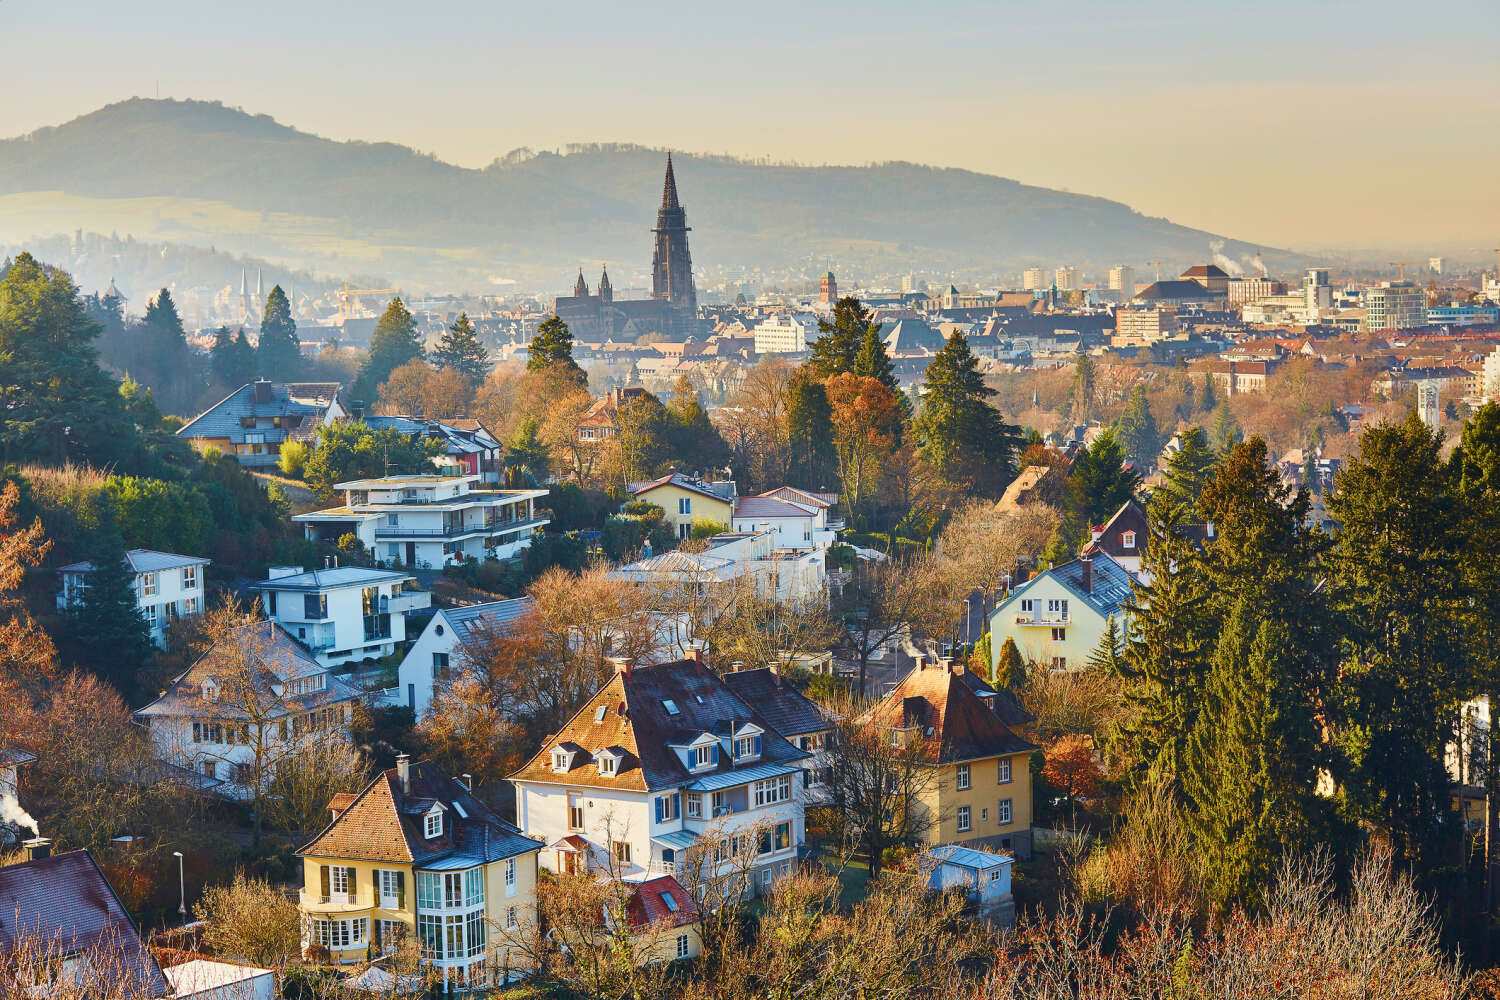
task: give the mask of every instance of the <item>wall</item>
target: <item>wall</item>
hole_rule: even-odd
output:
[[[634,496],[631,500],[643,500],[661,507],[665,512],[665,521],[677,537],[683,537],[682,526],[686,525],[689,530],[693,521],[697,519],[708,519],[727,525],[732,521],[732,507],[728,501],[687,490],[673,484],[665,484],[656,488]],[[691,506],[691,513],[679,515],[678,511],[680,499],[689,499]]]
[[[993,671],[1005,639],[1012,638],[1023,657],[1030,662],[1050,665],[1054,657],[1065,657],[1068,669],[1082,669],[1104,634],[1106,621],[1094,609],[1049,575],[1043,575],[996,608],[989,619],[991,635],[991,667]],[[1052,625],[1042,624],[1018,625],[1016,619],[1026,598],[1034,601],[1034,614],[1039,621],[1046,616],[1047,600],[1052,599],[1068,599],[1069,620],[1054,627],[1065,628],[1065,639],[1052,639]]]
[[[970,761],[970,786],[966,791],[957,789],[957,765],[947,765],[939,769],[937,779],[919,794],[918,798],[927,816],[937,816],[921,839],[930,845],[984,841],[989,846],[1001,846],[1000,840],[1011,838],[1011,849],[1020,854],[1029,853],[1032,818],[1032,782],[1029,767],[1029,751],[1006,755],[1011,762],[1011,781],[1002,783],[998,781],[1000,757]],[[971,814],[971,829],[961,832],[958,828],[958,808],[968,804]],[[1012,804],[1011,823],[999,823],[998,801],[1009,798]]]

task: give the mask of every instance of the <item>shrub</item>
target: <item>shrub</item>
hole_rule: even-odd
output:
[[[304,441],[285,441],[281,446],[278,462],[279,469],[286,475],[292,478],[302,478],[306,463],[311,453],[311,449]]]
[[[691,526],[691,537],[695,540],[705,540],[728,530],[728,526],[721,522],[708,518],[695,518]]]

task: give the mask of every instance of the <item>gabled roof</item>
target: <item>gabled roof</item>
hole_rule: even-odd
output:
[[[104,992],[101,987],[118,988],[122,972],[141,997],[167,997],[174,994],[118,896],[88,851],[78,850],[0,868],[0,954],[8,954],[35,938],[43,951],[62,957],[93,948],[117,950],[119,966],[107,969],[110,982],[85,986],[85,993]]]
[[[19,747],[0,745],[0,767],[19,766],[34,763],[39,759],[36,755]]]
[[[211,561],[204,557],[189,556],[144,549],[133,549],[126,552],[125,559],[132,573],[157,572],[191,566],[208,565]],[[83,561],[60,567],[59,572],[86,573],[92,571],[94,567],[90,561]]]
[[[1142,301],[1159,300],[1202,300],[1216,297],[1215,293],[1211,292],[1200,282],[1192,280],[1162,280],[1154,282],[1135,294],[1135,298]]]
[[[727,754],[721,754],[718,769],[689,772],[668,744],[689,742],[698,732],[719,732],[732,723],[754,722],[773,730],[765,734],[758,764],[794,764],[805,756],[776,732],[714,672],[692,661],[683,660],[619,671],[510,779],[549,783],[642,790],[678,787],[704,775],[738,773]],[[555,773],[551,766],[551,751],[556,745],[573,742],[591,756],[600,750],[617,746],[625,755],[614,775],[603,775],[592,759],[576,764],[566,773]],[[671,701],[675,714],[664,705]]]
[[[319,569],[257,582],[253,587],[262,590],[295,590],[313,592],[330,589],[367,586],[388,582],[392,583],[416,578],[404,573],[357,566],[342,566],[325,569]]]
[[[758,495],[762,497],[774,498],[813,507],[832,508],[837,502],[836,494],[810,492],[789,486],[782,486]]]
[[[807,518],[815,512],[810,506],[770,497],[760,496],[748,496],[740,499],[736,505],[733,514],[734,518],[766,518],[770,519],[791,518]]]
[[[919,319],[901,319],[896,322],[884,337],[886,348],[892,353],[904,352],[909,353],[925,352],[934,353],[942,349],[945,344],[943,336],[933,329],[925,322]]]
[[[974,671],[967,669],[957,675],[1006,726],[1014,728],[1022,727],[1034,721],[1036,717],[1023,708],[1007,690],[990,684]]]
[[[628,491],[634,498],[664,486],[671,485],[727,504],[731,502],[728,498],[716,492],[708,485],[678,473],[672,473],[654,480],[628,484]]]
[[[827,731],[831,726],[816,704],[781,679],[779,675],[767,667],[729,672],[723,676],[724,683],[746,704],[754,706],[758,714],[776,731],[788,737]]]
[[[462,644],[468,644],[478,630],[505,631],[520,617],[534,606],[534,600],[531,596],[452,608],[442,609],[438,613],[452,628],[458,641]]]
[[[1189,279],[1208,278],[1228,278],[1227,272],[1213,264],[1199,264],[1191,267],[1184,271],[1180,277]]]
[[[894,728],[915,727],[921,734],[929,761],[939,765],[1031,751],[1035,746],[1018,736],[993,713],[961,678],[961,674],[938,665],[917,666],[870,712],[875,725]]]
[[[305,383],[273,384],[269,386],[269,401],[256,402],[256,384],[246,383],[178,430],[176,435],[183,438],[225,438],[242,442],[245,429],[240,423],[241,419],[252,417],[294,417],[320,419],[337,399],[339,383]],[[290,428],[268,428],[262,430],[268,442],[286,440]]]
[[[1005,602],[1005,606],[1035,587],[1040,580],[1051,578],[1062,584],[1072,596],[1086,604],[1102,617],[1120,614],[1122,604],[1131,596],[1134,577],[1106,554],[1098,553],[1090,557],[1092,564],[1092,587],[1085,589],[1084,584],[1082,558],[1045,570],[1014,592],[1010,601]]]
[[[463,865],[487,863],[541,849],[541,843],[526,837],[473,796],[461,782],[445,773],[429,762],[410,764],[408,788],[402,790],[398,768],[382,771],[311,841],[297,852],[307,857],[413,864],[418,867],[440,865],[444,859],[455,859]],[[430,840],[425,837],[424,817],[437,804],[442,806],[443,827],[441,835]]]
[[[691,896],[672,875],[663,875],[637,883],[626,905],[626,919],[632,929],[642,929],[653,926],[679,927],[695,922],[699,916],[697,905]],[[675,912],[666,900],[668,895],[676,906]]]

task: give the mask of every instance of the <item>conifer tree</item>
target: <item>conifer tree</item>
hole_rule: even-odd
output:
[[[1130,392],[1124,411],[1116,424],[1116,434],[1128,457],[1147,467],[1153,467],[1162,444],[1157,423],[1151,409],[1143,386],[1137,385]]]
[[[1007,636],[1001,646],[995,661],[995,668],[990,682],[1006,689],[1014,695],[1019,695],[1026,682],[1026,663],[1012,637]]]
[[[197,359],[187,342],[181,319],[169,290],[163,287],[156,297],[149,301],[139,331],[142,365],[140,373],[155,390],[155,394],[170,412],[179,412],[193,402],[201,383]]]
[[[300,377],[304,367],[296,325],[291,313],[291,305],[284,291],[277,285],[268,293],[263,312],[256,352],[256,368],[259,376],[276,381],[289,381]]]
[[[921,410],[914,424],[924,459],[947,481],[989,496],[998,496],[1012,478],[1020,438],[1018,429],[1005,423],[1001,414],[987,400],[996,393],[986,386],[965,337],[955,330],[928,366],[924,377],[925,389]]]
[[[529,347],[527,367],[528,372],[542,372],[556,365],[563,365],[580,386],[587,387],[587,376],[574,360],[572,352],[573,338],[566,323],[556,315],[541,323]]]
[[[1181,449],[1170,458],[1164,473],[1165,483],[1151,493],[1151,505],[1158,507],[1165,505],[1184,507],[1189,520],[1196,516],[1196,505],[1219,457],[1209,446],[1207,436],[1202,428],[1194,426],[1179,434]]]
[[[788,384],[787,419],[790,451],[788,467],[788,481],[790,485],[813,490],[831,490],[837,486],[836,457],[833,441],[832,411],[824,385],[816,379],[810,368],[805,366],[794,373]]]
[[[1244,438],[1227,399],[1216,408],[1214,422],[1210,435],[1212,445],[1219,453],[1226,453]]]
[[[1097,372],[1093,359],[1087,355],[1082,355],[1077,360],[1069,398],[1069,407],[1070,417],[1074,424],[1086,425],[1092,419],[1095,401]]]
[[[395,369],[409,362],[423,357],[423,346],[418,334],[415,320],[400,297],[391,300],[372,333],[369,353],[361,367],[355,385],[355,396],[369,403],[376,398],[380,385],[388,380]]]
[[[111,516],[101,520],[90,555],[91,570],[86,576],[81,597],[72,610],[75,635],[86,665],[115,688],[129,702],[137,695],[137,675],[153,649],[149,628],[138,607],[134,575],[126,562],[125,547]]]
[[[487,352],[481,343],[466,313],[462,313],[448,328],[430,358],[435,367],[456,369],[468,378],[471,384],[476,386],[483,381],[491,366]]]
[[[1202,390],[1198,404],[1200,412],[1207,413],[1215,412],[1219,404],[1215,385],[1212,373],[1205,372],[1203,377]]]
[[[1107,674],[1118,674],[1122,641],[1115,615],[1111,614],[1107,617],[1105,630],[1096,647],[1090,654],[1087,660],[1088,669]]]
[[[836,375],[855,372],[862,346],[872,330],[877,339],[881,324],[871,323],[869,313],[855,297],[845,295],[836,302],[831,319],[819,318],[818,326],[820,335],[812,345],[807,363],[820,381]]]

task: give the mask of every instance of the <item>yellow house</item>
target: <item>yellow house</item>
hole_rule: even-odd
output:
[[[381,773],[357,794],[341,793],[329,804],[334,816],[328,826],[298,852],[304,862],[304,888],[300,894],[304,949],[336,963],[360,962],[393,948],[405,937],[419,941],[424,961],[439,970],[445,991],[499,983],[524,963],[507,945],[507,934],[536,923],[537,856],[543,845],[504,822],[458,781],[429,763],[413,763],[403,754],[394,768]]]
[[[665,512],[665,519],[680,540],[690,537],[693,520],[716,521],[728,528],[732,523],[736,485],[732,481],[708,483],[694,477],[674,473],[651,481],[631,484],[629,490],[632,500],[643,500],[661,507]]]
[[[625,913],[638,960],[648,963],[698,958],[702,951],[702,941],[699,928],[699,912],[691,894],[671,875],[662,875],[637,883],[625,906]]]
[[[891,729],[894,739],[920,740],[933,772],[919,786],[914,807],[919,840],[926,845],[961,844],[1006,850],[1022,858],[1029,857],[1032,843],[1032,787],[1029,760],[1036,747],[1016,734],[1009,724],[1026,717],[1008,697],[947,658],[930,665],[920,656],[916,666],[872,712],[877,725]]]

